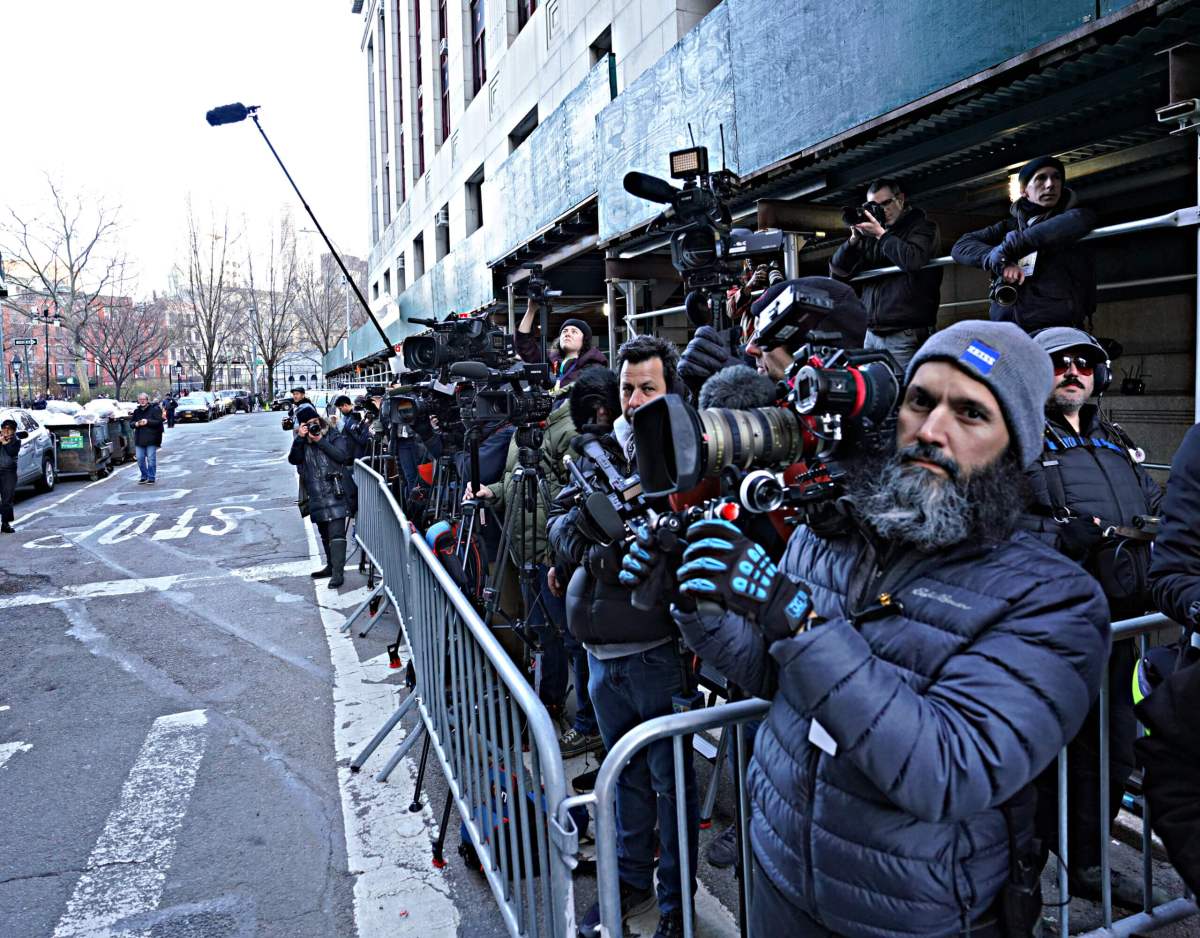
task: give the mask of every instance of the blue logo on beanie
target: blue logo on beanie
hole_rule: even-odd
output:
[[[962,363],[971,365],[984,376],[989,375],[1000,357],[1000,352],[990,347],[979,340],[974,339],[959,358]]]

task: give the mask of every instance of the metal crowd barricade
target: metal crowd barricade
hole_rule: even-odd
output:
[[[565,771],[552,720],[520,669],[512,661],[420,535],[410,525],[380,475],[359,460],[354,468],[359,490],[358,542],[382,575],[381,587],[397,608],[417,679],[413,695],[400,707],[403,712],[414,698],[421,720],[510,935],[574,938],[575,923],[570,843],[554,812],[566,797]],[[375,746],[403,714],[399,711],[372,742]]]

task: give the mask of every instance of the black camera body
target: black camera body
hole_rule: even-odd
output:
[[[467,422],[481,425],[500,421],[507,421],[519,427],[537,425],[547,420],[553,408],[554,400],[548,391],[552,384],[548,365],[523,363],[504,370],[489,369],[482,365],[476,374],[468,375],[470,363],[463,363],[460,368],[452,369],[473,382],[473,394],[464,399],[464,418]]]
[[[562,296],[562,291],[551,288],[543,273],[543,265],[535,263],[528,263],[521,266],[529,271],[526,287],[527,296],[536,302],[543,303],[549,299]]]
[[[989,299],[999,306],[1006,308],[1014,306],[1019,298],[1018,285],[1006,283],[1002,277],[995,277],[989,292]]]
[[[716,318],[724,301],[723,292],[738,283],[741,263],[748,258],[776,255],[783,249],[784,235],[778,230],[755,232],[733,228],[728,204],[739,185],[738,176],[727,170],[709,171],[707,149],[702,146],[669,153],[672,178],[683,180],[683,189],[677,188],[666,181],[640,173],[627,173],[623,185],[631,194],[648,200],[666,203],[670,206],[651,224],[651,230],[668,231],[673,266],[681,275],[688,294],[684,304],[695,325],[709,324]]]
[[[882,226],[886,227],[885,209],[879,204],[868,201],[860,206],[845,206],[842,210],[842,220],[847,227],[866,222],[869,217]]]
[[[501,329],[493,325],[484,313],[479,315],[453,314],[445,320],[427,319],[410,319],[411,323],[430,327],[432,333],[406,338],[403,344],[403,364],[407,370],[434,371],[462,361],[482,361],[490,367],[502,367],[515,357],[512,338]]]

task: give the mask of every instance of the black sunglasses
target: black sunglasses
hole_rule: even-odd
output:
[[[1073,364],[1081,376],[1089,376],[1093,374],[1095,364],[1090,358],[1080,355],[1073,356],[1064,354],[1052,357],[1055,376],[1059,376],[1065,374]]]

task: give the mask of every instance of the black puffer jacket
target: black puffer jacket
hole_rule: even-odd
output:
[[[6,472],[15,474],[17,472],[19,452],[22,445],[22,441],[14,436],[8,443],[0,444],[0,472]]]
[[[1059,205],[1049,215],[1023,197],[1011,206],[1009,217],[988,227],[965,234],[954,245],[951,253],[956,263],[983,269],[996,278],[1006,263],[1014,263],[1034,251],[1038,253],[1033,275],[1018,287],[1018,299],[1015,305],[1005,308],[993,302],[990,309],[991,320],[1013,322],[1029,332],[1052,326],[1082,327],[1094,313],[1096,305],[1096,274],[1092,251],[1079,241],[1097,226],[1097,218],[1092,210],[1077,206],[1075,194],[1065,187]]]
[[[823,540],[802,526],[792,535],[780,569],[794,581],[808,583],[815,610],[827,620],[804,634],[768,645],[757,625],[736,614],[674,613],[686,641],[699,655],[748,692],[772,701],[756,739],[747,781],[751,809],[750,838],[755,856],[774,885],[794,904],[835,933],[862,938],[944,938],[957,935],[991,907],[1009,870],[1007,826],[999,807],[1030,783],[1078,731],[1100,684],[1108,649],[1107,615],[1100,589],[1079,567],[1023,531],[999,541],[969,543],[931,555],[873,544],[861,533]],[[837,745],[834,755],[820,742],[820,726]]]
[[[130,426],[134,426],[134,445],[139,446],[160,446],[163,438],[163,415],[161,403],[151,402],[144,406],[137,406],[130,416]],[[135,426],[143,419],[147,421],[147,425],[143,427]]]
[[[351,512],[351,496],[345,473],[345,467],[352,463],[349,447],[344,437],[335,431],[329,431],[315,444],[299,436],[295,438],[288,458],[290,463],[296,466],[304,485],[308,500],[309,518],[316,523],[336,520],[348,517]]]
[[[586,530],[589,526],[582,507],[577,504],[581,489],[573,483],[562,489],[551,506],[548,525],[550,543],[555,555],[555,566],[569,578],[566,596],[567,622],[572,634],[578,641],[590,644],[607,644],[651,641],[678,635],[664,599],[651,610],[642,611],[632,606],[630,590],[618,581],[624,552],[618,544],[603,546],[580,530],[581,522]],[[613,434],[601,438],[602,444],[617,466],[627,472],[629,467],[621,448]],[[575,462],[586,478],[593,472],[591,461],[580,455]]]
[[[1162,501],[1162,489],[1130,455],[1127,438],[1102,416],[1097,406],[1088,404],[1080,411],[1080,433],[1058,415],[1048,410],[1044,451],[1041,458],[1033,463],[1029,475],[1035,501],[1043,518],[1064,507],[1082,518],[1099,518],[1103,527],[1118,525],[1130,526],[1135,515],[1156,515]],[[1098,565],[1105,544],[1097,542],[1083,555],[1064,537],[1063,525],[1043,520],[1041,529],[1058,535],[1057,547],[1080,562],[1105,585],[1107,581]],[[1151,606],[1147,581],[1145,591],[1136,597],[1117,598],[1109,591],[1115,617],[1141,614]],[[1128,548],[1146,552],[1144,571],[1149,567],[1149,547],[1141,543]]]
[[[1156,544],[1150,572],[1150,584],[1154,604],[1160,611],[1180,623],[1188,623],[1191,605],[1200,602],[1200,526],[1196,523],[1200,516],[1200,423],[1188,431],[1173,459],[1165,497],[1161,506],[1163,520]]]
[[[839,247],[830,262],[831,276],[846,281],[859,271],[899,265],[903,273],[869,279],[860,284],[862,301],[868,312],[867,327],[878,334],[913,328],[930,328],[936,325],[943,271],[941,267],[922,269],[940,250],[940,233],[937,225],[919,208],[908,208],[880,240],[860,237],[854,244],[848,240]]]

